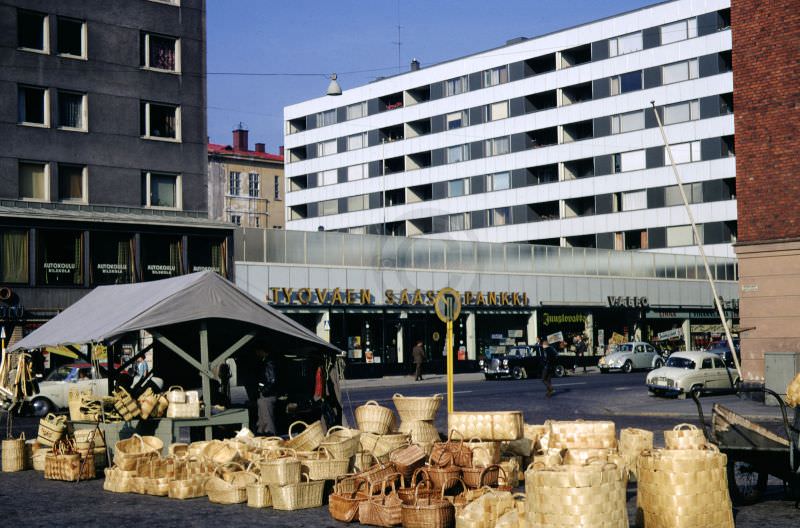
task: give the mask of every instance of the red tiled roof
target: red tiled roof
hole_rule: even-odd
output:
[[[271,161],[282,162],[284,161],[284,157],[278,154],[274,154],[249,150],[246,151],[234,149],[231,145],[225,145],[209,143],[208,146],[208,153],[218,155],[227,155],[247,157],[256,158]]]

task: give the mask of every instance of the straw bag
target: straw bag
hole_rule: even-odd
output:
[[[397,393],[393,395],[393,402],[402,421],[434,421],[437,413],[442,401],[442,395],[438,394],[428,397],[406,397],[401,394]]]
[[[313,481],[320,480],[334,480],[338,477],[348,473],[349,463],[348,459],[341,460],[334,459],[328,450],[324,448],[321,448],[313,453],[315,458],[301,458],[301,472],[307,475],[309,479]]]
[[[462,480],[467,488],[476,489],[484,486],[495,487],[498,485],[500,473],[505,472],[500,465],[493,465],[486,467],[478,467],[462,468]],[[507,479],[507,475],[503,474]]]
[[[66,416],[57,416],[50,412],[46,417],[42,418],[39,422],[37,441],[42,445],[49,446],[53,446],[57,441],[61,439],[65,432],[67,420]]]
[[[159,457],[163,448],[163,443],[159,438],[152,436],[142,436],[135,434],[130,438],[118,441],[115,445],[114,452],[114,462],[120,469],[128,471],[136,469],[138,461],[143,458]]]
[[[636,481],[637,477],[637,463],[639,455],[644,451],[653,449],[653,443],[654,437],[653,432],[641,429],[631,428],[625,428],[620,431],[619,448],[619,453],[623,459],[629,472],[629,481]]]
[[[458,431],[468,438],[476,437],[485,440],[501,441],[506,440],[515,440],[523,436],[523,420],[521,411],[508,411],[504,412],[454,412],[448,414],[448,429]]]
[[[360,446],[362,450],[369,451],[378,459],[384,461],[388,460],[390,453],[406,445],[410,442],[409,435],[402,433],[389,433],[381,435],[377,435],[372,433],[362,433],[360,436]]]
[[[429,460],[429,466],[423,469],[427,478],[435,489],[449,489],[455,485],[461,475],[461,467],[455,465],[451,465],[443,467],[438,467],[431,465]]]
[[[204,461],[197,457],[188,457],[176,465],[176,471],[174,480],[171,480],[168,485],[168,496],[169,498],[182,500],[206,496],[205,484],[209,477],[209,468]]]
[[[59,440],[45,456],[45,461],[44,478],[51,480],[74,481],[94,479],[96,475],[95,465],[90,452],[87,457],[82,459],[79,453],[75,452],[73,444],[67,440]]]
[[[284,446],[299,451],[312,451],[319,447],[325,437],[322,428],[322,423],[318,420],[310,425],[302,421],[296,421],[291,424],[288,431],[289,435],[289,439],[284,442]],[[298,424],[302,424],[305,428],[302,432],[293,437],[293,429]]]
[[[412,444],[395,450],[389,455],[389,461],[393,463],[398,473],[406,479],[411,479],[415,471],[424,465],[425,461],[428,457],[423,449],[417,445]]]
[[[149,387],[139,396],[138,401],[141,412],[141,419],[148,419],[157,406],[157,397],[150,387]]]
[[[707,443],[703,431],[691,424],[683,423],[675,426],[672,430],[664,431],[665,449],[703,449]]]
[[[242,458],[239,444],[231,441],[224,441],[212,440],[204,448],[202,452],[202,456],[215,465],[222,465],[237,461]]]
[[[564,449],[601,449],[617,447],[615,425],[613,421],[591,421],[577,420],[575,421],[549,421],[545,424],[549,426],[549,448]]]
[[[450,502],[444,499],[444,489],[438,497],[420,497],[417,493],[412,504],[402,504],[402,524],[404,528],[451,528],[455,526],[455,508]],[[418,484],[416,490],[418,490],[421,484]]]
[[[125,421],[129,421],[139,416],[140,416],[140,409],[137,401],[133,399],[129,392],[122,387],[118,387],[113,391],[112,396],[114,399],[114,408]]]
[[[272,506],[272,500],[268,484],[264,483],[259,475],[254,482],[248,484],[246,488],[247,498],[247,506],[254,508],[266,508]]]
[[[328,429],[324,440],[321,442],[320,447],[326,448],[335,459],[340,459],[349,460],[359,450],[359,440],[361,432],[355,429],[350,429],[340,426],[335,426]]]
[[[355,409],[355,418],[359,429],[363,432],[372,433],[378,435],[382,435],[390,432],[394,423],[394,415],[390,409],[379,405],[376,401],[371,400]]]
[[[719,452],[716,446],[709,445],[701,449],[685,449],[679,450],[659,449],[643,452],[638,459],[638,474],[637,501],[646,526],[650,528],[733,528],[732,506],[727,485],[726,471],[727,457]]]
[[[467,445],[472,452],[472,463],[476,466],[487,466],[499,463],[501,454],[501,446],[500,442],[490,441],[485,442],[477,438],[471,438],[467,444]]]
[[[299,509],[314,508],[322,506],[325,481],[308,481],[307,476],[303,475],[306,479],[306,482],[301,482],[284,486],[270,485],[270,492],[272,496],[273,504],[273,508],[277,510],[293,511]]]
[[[252,443],[253,447],[257,448],[266,449],[284,447],[284,440],[281,438],[276,436],[270,437],[257,437],[252,438]]]
[[[473,453],[468,444],[465,444],[463,435],[458,430],[452,429],[446,442],[435,442],[433,446],[429,461],[431,465],[443,467],[454,465],[464,467],[468,467],[472,465],[472,459]],[[453,440],[454,435],[460,436],[457,442]]]
[[[15,472],[25,470],[26,460],[25,453],[26,449],[26,445],[24,433],[22,433],[18,439],[7,439],[2,441],[2,472]]]
[[[89,449],[91,443],[93,442],[95,448],[105,448],[105,442],[103,432],[98,428],[93,429],[76,429],[73,434],[76,450],[85,450]]]
[[[338,521],[347,523],[359,520],[359,504],[368,498],[367,491],[365,491],[366,481],[360,479],[353,486],[351,477],[337,477],[334,486],[333,491],[328,498],[328,507],[331,517]],[[347,485],[343,485],[342,482],[347,482]]]
[[[168,388],[165,394],[167,400],[169,404],[178,403],[186,403],[186,393],[181,386],[172,386]]]
[[[219,467],[215,470],[213,475],[206,481],[205,488],[207,494],[210,502],[220,504],[235,504],[247,502],[247,485],[256,482],[258,476],[247,471],[239,464],[232,462]],[[223,468],[235,468],[234,472],[229,472],[223,476]]]
[[[409,435],[412,443],[417,444],[427,444],[437,442],[441,439],[438,431],[433,423],[425,421],[403,421],[398,428],[399,432]]]
[[[359,503],[358,508],[358,519],[361,524],[386,527],[398,526],[402,524],[402,508],[403,502],[399,497],[396,490],[394,478],[391,481],[391,491],[387,494],[385,485],[379,486],[380,490],[378,494],[375,493],[376,490],[371,486],[366,500]]]
[[[290,454],[293,456],[284,457],[271,460],[261,461],[258,464],[261,476],[262,482],[269,485],[283,486],[300,482],[301,478],[301,462],[294,455],[294,451],[284,451],[283,454]]]

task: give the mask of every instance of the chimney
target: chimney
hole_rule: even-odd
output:
[[[420,62],[415,58],[411,60],[410,67],[410,71],[418,71],[420,68]]]
[[[233,132],[233,144],[234,150],[248,151],[249,149],[248,131],[243,128],[243,124],[239,122],[239,126]]]
[[[284,155],[284,146],[282,145],[280,146],[279,147],[279,154],[282,158]]]
[[[265,143],[255,143],[255,150],[256,152],[265,153]]]

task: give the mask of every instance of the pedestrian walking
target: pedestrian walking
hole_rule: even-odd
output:
[[[587,373],[586,363],[583,359],[585,352],[586,354],[587,347],[581,335],[576,336],[576,356],[583,365],[583,371]]]
[[[415,365],[415,381],[419,381],[423,380],[422,375],[422,367],[425,360],[425,353],[422,340],[417,340],[415,345],[412,349],[412,358]]]
[[[273,436],[276,434],[275,417],[275,407],[277,399],[277,384],[276,367],[275,362],[268,351],[262,347],[258,347],[255,351],[259,364],[260,369],[257,387],[257,413],[258,417],[257,422],[256,431],[258,435]]]
[[[556,350],[549,344],[545,338],[541,338],[541,343],[542,357],[544,362],[542,380],[546,388],[546,397],[550,398],[554,392],[552,384],[552,379],[554,375],[558,354]]]

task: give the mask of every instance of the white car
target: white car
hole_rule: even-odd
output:
[[[628,373],[636,369],[655,369],[661,367],[664,361],[657,350],[650,344],[643,342],[631,342],[618,344],[614,352],[600,358],[598,366],[602,373],[607,373],[611,370],[620,370],[623,372]]]
[[[725,388],[738,387],[740,382],[738,374],[734,369],[727,368],[722,359],[716,354],[708,352],[693,352],[676,352],[669,357],[665,366],[649,373],[646,379],[646,384],[650,393],[660,395],[676,395],[683,398],[695,388]]]

